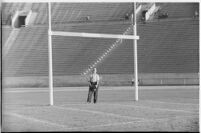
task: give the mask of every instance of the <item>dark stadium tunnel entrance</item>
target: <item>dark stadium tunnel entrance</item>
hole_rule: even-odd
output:
[[[22,27],[25,26],[25,21],[27,16],[26,15],[24,16],[19,16],[18,19],[18,23],[19,21],[18,26],[18,27]]]
[[[30,17],[32,13],[32,11],[27,11],[21,10],[23,11],[16,11],[16,12],[12,18],[12,26],[16,28],[25,27],[28,23],[28,22],[30,19]]]

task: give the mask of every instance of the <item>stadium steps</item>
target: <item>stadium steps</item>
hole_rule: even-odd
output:
[[[149,18],[145,21],[150,21],[154,19],[157,13],[160,8],[158,5],[157,7],[155,3],[154,2],[155,6],[155,7],[153,11],[149,16]]]
[[[12,30],[8,36],[9,36],[7,39],[3,48],[3,57],[6,56],[9,51],[9,50],[12,46],[14,43],[14,42],[16,39],[20,31],[20,29],[12,29]]]
[[[5,43],[9,36],[12,30],[13,29],[9,26],[2,26],[2,47],[4,47]]]
[[[34,22],[37,16],[37,12],[33,12],[32,11],[31,16],[28,23],[29,26],[33,26],[34,24]]]

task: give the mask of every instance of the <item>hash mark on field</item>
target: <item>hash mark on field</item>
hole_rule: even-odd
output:
[[[148,119],[136,117],[126,116],[121,115],[112,113],[108,113],[99,111],[95,111],[82,109],[74,108],[70,107],[66,107],[54,106],[56,108],[66,110],[71,110],[76,111],[87,112],[97,114],[105,115],[118,117],[123,118],[129,119],[140,120],[146,120]]]

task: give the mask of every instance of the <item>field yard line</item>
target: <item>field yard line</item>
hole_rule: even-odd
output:
[[[19,114],[10,112],[7,112],[5,113],[4,114],[16,117],[23,119],[32,121],[37,123],[41,123],[49,125],[54,126],[61,128],[70,128],[65,125],[60,124],[51,122],[49,121],[39,119],[32,117]]]
[[[81,109],[69,107],[54,106],[52,106],[59,109],[68,110],[78,111],[91,113],[104,115],[113,116],[121,118],[133,119],[137,120],[137,119],[142,120],[146,120],[148,119],[136,117],[126,116],[121,115],[112,113],[108,113],[99,111],[95,111],[83,109]]]
[[[183,103],[173,102],[175,103],[171,102],[165,102],[161,101],[149,100],[143,100],[147,102],[148,101],[149,102],[160,103],[169,104],[173,104],[186,105],[195,105],[199,106],[199,102],[198,104],[190,103]]]
[[[119,104],[113,103],[115,104],[107,104],[110,105],[116,105],[129,107],[136,108],[134,107],[141,108],[149,109],[156,110],[167,111],[180,112],[190,113],[195,114],[200,112],[195,112],[183,110],[172,109],[162,108],[157,108],[153,107],[155,108],[151,107],[141,106],[135,105],[131,105]]]

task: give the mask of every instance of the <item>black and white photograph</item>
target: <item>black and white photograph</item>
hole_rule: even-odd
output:
[[[200,23],[199,18],[200,10],[198,1],[189,1],[185,2],[169,1],[162,2],[154,1],[93,1],[53,1],[49,0],[45,1],[17,2],[7,0],[1,2],[1,128],[1,132],[68,132],[72,131],[119,132],[126,132],[130,131],[137,132],[200,132],[200,116],[199,112],[200,94]]]

